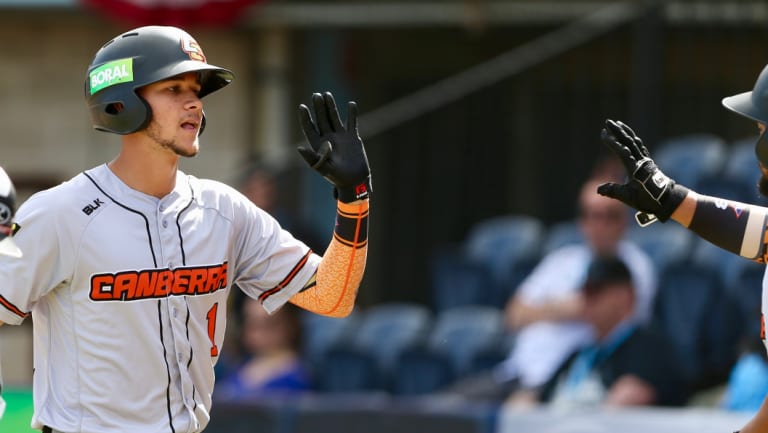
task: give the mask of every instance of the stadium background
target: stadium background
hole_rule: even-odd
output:
[[[208,123],[199,158],[184,163],[183,170],[235,184],[250,161],[263,161],[284,171],[282,198],[293,211],[306,217],[323,233],[328,233],[333,212],[329,185],[302,164],[293,147],[302,139],[294,108],[314,91],[331,90],[339,101],[356,99],[363,115],[361,129],[374,175],[374,211],[371,218],[369,264],[360,294],[361,307],[392,301],[431,304],[430,261],[434,252],[449,244],[460,243],[474,224],[486,218],[506,214],[532,215],[548,225],[573,217],[577,187],[601,153],[598,135],[605,117],[623,119],[635,127],[651,149],[666,137],[701,132],[717,134],[730,143],[754,134],[754,127],[720,106],[721,97],[750,89],[767,58],[768,7],[760,1],[488,1],[476,0],[307,2],[275,0],[254,3],[225,26],[194,24],[185,26],[201,43],[211,63],[231,68],[236,74],[235,85],[206,99]],[[16,181],[23,196],[58,182],[114,156],[117,138],[91,130],[81,95],[84,72],[95,50],[115,34],[136,25],[69,0],[0,0],[0,131],[0,161]],[[28,324],[17,329],[2,329],[4,374],[10,385],[24,385],[29,376]],[[450,78],[455,96],[435,84]]]

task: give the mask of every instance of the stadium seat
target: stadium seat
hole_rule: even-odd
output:
[[[695,238],[693,234],[685,228],[675,223],[663,223],[657,222],[645,227],[641,227],[634,223],[630,225],[627,234],[628,239],[633,242],[648,254],[658,270],[662,272],[666,267],[676,265],[689,260]]]
[[[328,349],[325,355],[325,361],[321,369],[317,370],[314,379],[317,389],[322,392],[337,393],[349,393],[380,390],[385,389],[385,380],[373,353],[353,346],[339,345]]]
[[[450,360],[453,370],[457,376],[463,376],[469,372],[474,357],[478,352],[501,342],[504,334],[503,311],[497,308],[484,306],[463,306],[444,311],[436,316],[435,322],[427,340],[428,347],[435,352],[444,354]]]
[[[578,243],[584,240],[583,235],[576,220],[568,220],[552,224],[546,231],[542,249],[542,254],[546,254],[563,246],[573,243]]]
[[[727,155],[726,143],[722,138],[712,134],[697,133],[671,137],[658,143],[651,152],[654,160],[663,172],[678,183],[694,189],[697,185],[699,180],[705,177],[715,175],[721,172]]]
[[[360,314],[356,310],[349,316],[345,318],[336,318],[324,316],[314,313],[305,310],[302,314],[302,353],[304,358],[310,366],[320,369],[324,362],[326,353],[329,348],[336,346],[343,346],[347,342],[351,341],[352,333],[356,326]]]
[[[455,379],[455,372],[450,360],[445,354],[431,350],[424,345],[407,349],[400,354],[397,364],[396,371],[392,378],[390,391],[395,395],[420,395],[435,392],[451,384]]]
[[[735,318],[736,311],[727,296],[714,269],[697,266],[689,262],[667,267],[660,275],[654,319],[654,323],[670,337],[686,369],[687,378],[693,390],[699,390],[725,378],[736,357],[738,338],[738,328]]]
[[[494,301],[496,292],[493,279],[486,265],[481,263],[466,256],[463,250],[444,248],[433,254],[430,272],[432,303],[434,311],[438,313],[451,308],[467,305],[491,305]]]
[[[749,262],[736,254],[719,247],[704,239],[699,237],[694,237],[689,261],[696,266],[712,269],[716,271],[723,285],[726,286],[728,281],[732,279],[734,271],[740,267],[738,262],[735,267],[732,263],[742,261]]]
[[[514,214],[490,218],[476,223],[470,230],[466,238],[465,244],[467,257],[476,262],[484,264],[494,281],[494,291],[498,293],[508,292],[511,278],[518,269],[529,267],[531,263],[540,258],[541,247],[545,232],[545,226],[539,219],[528,215]]]
[[[396,361],[404,349],[416,344],[424,339],[432,325],[432,312],[426,307],[416,303],[400,302],[391,302],[372,306],[360,312],[350,338],[327,350],[322,370],[318,374],[321,389],[334,392],[379,389],[387,388]],[[351,377],[344,378],[346,369]]]
[[[739,312],[738,317],[742,338],[750,339],[756,341],[760,340],[760,323],[762,296],[762,284],[765,272],[765,265],[738,257],[729,266],[732,271],[728,273],[728,277],[725,281],[725,290],[733,300]]]

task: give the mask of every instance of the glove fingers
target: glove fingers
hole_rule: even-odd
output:
[[[328,110],[327,109],[325,99],[321,93],[314,93],[312,97],[316,120],[320,135],[324,135],[333,132],[333,130],[330,123]]]
[[[641,157],[649,158],[650,156],[648,151],[641,138],[637,136],[633,130],[627,125],[621,121],[617,121],[617,123],[633,141],[637,147]]]
[[[611,132],[604,128],[601,132],[601,138],[603,142],[621,161],[629,175],[633,173],[635,169],[636,160],[632,155],[630,149],[619,141]]]
[[[328,161],[331,155],[332,151],[332,146],[329,141],[325,141],[321,144],[320,148],[316,154],[318,158],[316,162],[312,166],[313,169],[317,170]]]
[[[630,200],[630,191],[623,185],[618,184],[614,183],[605,183],[598,186],[597,191],[598,194],[607,197],[620,200],[625,203],[629,204]]]
[[[350,131],[357,131],[357,104],[353,101],[348,102],[347,117],[347,129]]]
[[[627,148],[634,159],[638,161],[645,157],[637,145],[634,139],[634,134],[630,135],[621,125],[624,125],[620,122],[615,122],[611,120],[606,120],[606,126],[614,137]],[[631,129],[629,129],[630,133]]]
[[[304,134],[306,139],[311,143],[318,139],[319,139],[320,135],[315,124],[312,120],[311,115],[309,108],[306,105],[302,104],[299,107],[299,120]]]
[[[331,126],[335,132],[343,131],[344,129],[340,119],[335,101],[331,93],[326,91],[323,95],[325,103],[326,110],[327,114],[328,112],[329,122]]]
[[[300,154],[307,163],[314,168],[317,164],[320,158],[317,152],[316,152],[310,147],[305,145],[301,145],[296,148]]]

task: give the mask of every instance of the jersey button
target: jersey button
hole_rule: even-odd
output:
[[[162,223],[163,228],[167,228],[167,224],[168,225],[166,220],[163,220]]]

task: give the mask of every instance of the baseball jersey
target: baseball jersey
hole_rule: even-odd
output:
[[[228,291],[235,284],[251,297],[260,298],[268,311],[277,309],[298,292],[314,273],[321,259],[281,227],[275,220],[235,190],[219,182],[202,180],[178,171],[174,191],[161,199],[133,190],[116,177],[105,164],[80,174],[63,184],[31,196],[20,208],[15,219],[21,227],[14,239],[25,253],[22,259],[0,257],[0,321],[17,325],[31,313],[34,333],[33,428],[45,425],[68,432],[97,433],[177,433],[201,431],[208,424],[214,380],[213,368],[221,352],[224,339]]]

